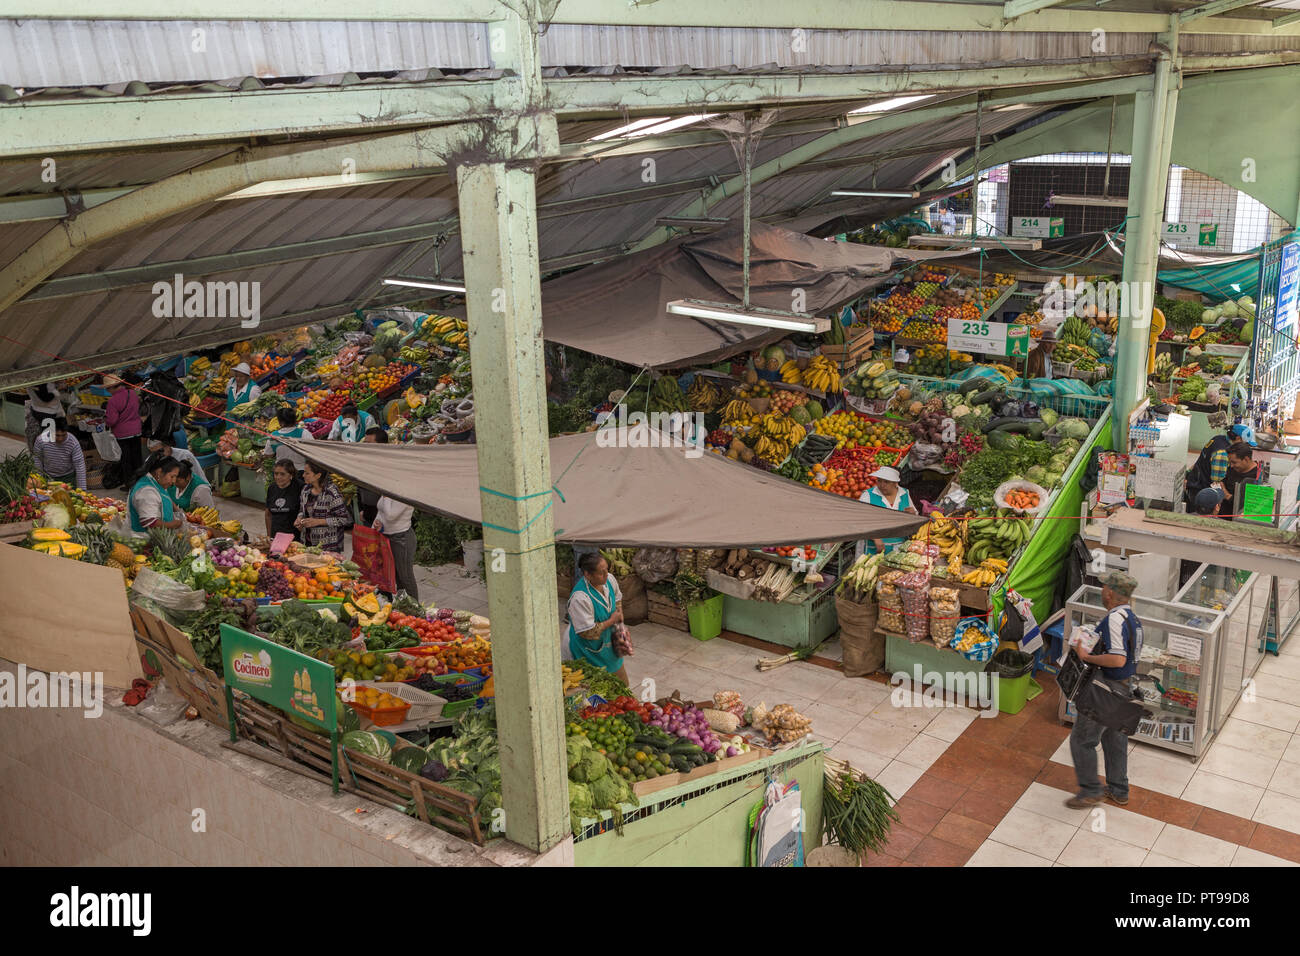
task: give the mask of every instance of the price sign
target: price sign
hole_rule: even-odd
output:
[[[948,348],[953,351],[1002,356],[1023,356],[1028,354],[1029,326],[1009,326],[1001,322],[971,321],[956,319],[948,319]]]
[[[1185,238],[1191,234],[1191,230],[1189,225],[1185,223],[1169,222],[1164,222],[1162,226],[1162,232],[1164,236],[1174,238]]]
[[[1012,228],[1013,236],[1029,238],[1055,238],[1064,236],[1064,219],[1060,217],[1013,217]]]

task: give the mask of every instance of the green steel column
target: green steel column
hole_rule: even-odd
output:
[[[458,183],[470,343],[474,372],[475,420],[494,663],[506,834],[513,841],[542,852],[562,841],[569,831],[562,697],[559,689],[560,651],[555,588],[556,573],[551,504],[551,466],[548,448],[534,174],[529,170],[491,163],[460,167]]]
[[[1169,32],[1158,37],[1161,48],[1153,73],[1150,89],[1135,93],[1128,213],[1125,229],[1125,251],[1122,277],[1127,290],[1142,289],[1144,293],[1127,297],[1129,303],[1142,302],[1141,314],[1131,314],[1135,309],[1121,310],[1113,378],[1113,430],[1118,448],[1127,448],[1128,417],[1145,396],[1151,315],[1149,299],[1154,294],[1176,100],[1175,62],[1178,36],[1175,17]]]

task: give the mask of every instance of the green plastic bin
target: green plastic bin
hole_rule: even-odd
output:
[[[996,695],[998,709],[1002,714],[1017,715],[1029,701],[1041,693],[1041,687],[1032,678],[1034,656],[1008,647],[998,651],[986,665],[985,670],[998,678]]]
[[[711,640],[721,634],[722,626],[724,595],[718,594],[711,598],[688,608],[688,624],[691,635],[701,641]]]

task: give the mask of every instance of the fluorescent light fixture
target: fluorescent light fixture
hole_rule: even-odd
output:
[[[447,282],[418,279],[412,279],[397,277],[386,277],[381,281],[386,285],[392,285],[465,294],[467,290],[465,286]]]
[[[656,225],[692,227],[713,227],[723,225],[729,222],[728,218],[708,217],[681,217],[670,216],[656,218]]]
[[[637,120],[607,132],[591,137],[589,141],[599,141],[618,138],[634,138],[651,135],[656,135],[697,123],[717,115],[714,112],[673,118],[664,116],[650,117]]]
[[[995,111],[1000,112],[1025,110],[1035,108],[1030,104],[1013,104],[995,108]]]
[[[920,197],[919,191],[885,190],[861,190],[845,189],[843,190],[832,190],[829,195],[840,197],[900,198],[911,198],[915,199]]]
[[[933,98],[934,94],[923,94],[897,97],[884,100],[850,111],[848,115],[856,115],[891,111],[921,100]]]
[[[919,235],[909,237],[908,244],[909,248],[935,249],[972,248],[1001,248],[1024,251],[1040,250],[1042,246],[1041,240],[1036,239],[1005,237],[980,237],[972,238],[967,235]]]
[[[755,307],[744,308],[722,303],[715,303],[701,300],[683,299],[669,302],[666,309],[669,314],[689,316],[736,324],[757,326],[776,329],[812,333],[828,332],[831,319]]]
[[[1048,205],[1070,205],[1100,207],[1127,208],[1128,202],[1127,197],[1109,197],[1069,194],[1051,194],[1048,198]]]

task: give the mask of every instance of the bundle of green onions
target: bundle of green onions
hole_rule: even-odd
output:
[[[827,756],[825,762],[825,782],[823,800],[823,823],[829,842],[841,846],[859,856],[865,851],[879,852],[887,844],[890,828],[899,818],[892,805],[893,798],[885,788],[848,764]]]

